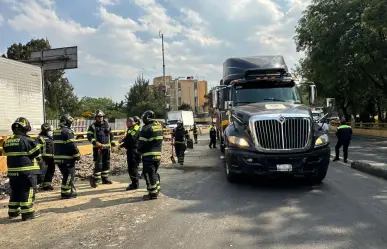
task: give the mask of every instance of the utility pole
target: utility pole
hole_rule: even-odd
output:
[[[163,35],[160,30],[159,33],[160,38],[161,36],[162,46],[162,53],[163,69],[163,74],[164,90],[165,90],[164,95],[164,102],[165,118],[165,124],[167,124],[167,105],[166,100],[167,90],[165,74],[165,67],[164,50],[164,39]]]

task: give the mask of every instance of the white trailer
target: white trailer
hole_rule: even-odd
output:
[[[11,125],[17,117],[25,117],[30,121],[32,128],[32,132],[36,132],[44,121],[43,97],[42,90],[42,71],[40,67],[0,57],[0,127],[0,136],[12,135]]]
[[[193,126],[194,122],[193,112],[191,111],[171,111],[167,113],[168,119],[167,129],[168,128],[175,128],[177,125],[178,120],[184,121],[183,122],[184,126],[187,127]]]

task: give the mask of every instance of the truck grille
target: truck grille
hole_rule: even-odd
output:
[[[259,120],[255,122],[255,127],[258,145],[263,149],[284,150],[298,149],[302,149],[308,146],[310,135],[310,119],[306,118],[286,118],[282,125],[279,120]]]

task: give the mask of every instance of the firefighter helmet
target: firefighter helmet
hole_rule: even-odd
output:
[[[61,116],[60,119],[60,124],[64,126],[71,127],[72,123],[74,122],[74,118],[72,117],[68,114],[65,114]]]
[[[95,117],[104,117],[105,115],[103,111],[101,110],[97,110],[95,113]]]
[[[53,127],[48,123],[43,123],[41,126],[41,131],[46,132],[54,130],[53,129]]]
[[[12,131],[15,132],[15,130],[18,130],[24,133],[31,131],[31,127],[30,123],[27,119],[23,117],[18,117],[14,122],[11,127]]]
[[[134,116],[133,118],[135,122],[139,125],[140,125],[141,121],[139,117],[138,116]]]
[[[147,124],[153,121],[154,121],[155,117],[155,113],[151,110],[148,110],[144,112],[141,118],[143,119],[141,120],[145,123],[143,124]]]

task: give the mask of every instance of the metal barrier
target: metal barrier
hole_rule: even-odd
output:
[[[347,125],[349,125],[353,128],[360,129],[377,130],[387,130],[387,123],[365,123],[359,122],[361,123],[355,123],[347,122]],[[335,126],[340,126],[340,122],[338,121],[332,121],[331,120],[330,125]]]
[[[6,156],[2,156],[3,150],[2,152],[3,146],[2,148],[3,142],[10,136],[3,136],[1,137],[0,138],[0,174],[1,172],[5,172],[7,171],[6,162]],[[85,145],[79,145],[78,148],[80,151],[81,155],[86,155],[92,153],[92,146],[91,144],[87,144]],[[78,137],[83,137],[88,134],[86,133],[88,132],[77,132],[73,134],[75,134],[76,140],[75,138],[76,143],[84,143],[89,141],[85,138],[80,138]],[[114,130],[111,132],[115,135],[115,139],[124,137],[126,132],[125,130]],[[163,129],[164,131],[164,140],[170,140],[171,138],[171,129]],[[39,135],[36,134],[30,134],[30,137],[35,138]]]

